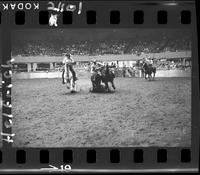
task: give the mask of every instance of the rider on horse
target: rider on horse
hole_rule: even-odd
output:
[[[78,79],[75,72],[73,68],[73,64],[75,63],[74,59],[72,58],[70,54],[65,54],[63,61],[63,63],[65,66],[68,65],[68,67],[71,72],[73,76],[73,78],[75,81],[78,80]]]
[[[142,70],[146,64],[147,65],[151,67],[153,67],[153,58],[152,60],[149,56],[148,58],[143,58],[142,63]]]
[[[141,69],[142,71],[142,76],[146,78],[144,79],[148,79],[146,77],[147,74],[149,78],[150,79],[151,76],[152,78],[151,74],[153,73],[153,79],[155,78],[156,68],[153,64],[154,64],[154,62],[152,58],[150,57],[146,58],[143,58],[142,63]]]

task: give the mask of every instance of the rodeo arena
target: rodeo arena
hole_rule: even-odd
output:
[[[98,147],[120,146],[124,147],[153,146],[190,146],[191,142],[191,69],[192,65],[190,32],[182,30],[153,30],[145,31],[137,30],[132,33],[122,29],[107,29],[96,31],[82,30],[74,32],[72,28],[67,31],[55,30],[49,33],[44,31],[30,32],[23,31],[13,34],[12,49],[12,57],[14,61],[12,67],[13,78],[12,101],[13,125],[13,132],[16,134],[13,145],[17,147]],[[70,37],[65,38],[67,32]]]

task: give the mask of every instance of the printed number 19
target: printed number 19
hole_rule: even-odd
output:
[[[60,168],[61,166],[61,170],[71,170],[71,166],[69,165],[61,165]]]

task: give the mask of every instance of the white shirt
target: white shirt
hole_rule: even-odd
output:
[[[73,63],[75,61],[71,58],[69,59],[66,57],[65,56],[62,62],[64,64]]]
[[[153,64],[153,60],[151,58],[149,61],[150,64]]]
[[[99,62],[97,62],[96,65],[93,63],[92,63],[90,72],[93,73],[95,72],[95,68],[98,66],[103,66],[103,64]]]

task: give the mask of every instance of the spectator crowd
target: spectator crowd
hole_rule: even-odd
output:
[[[32,56],[41,55],[48,55],[52,56],[61,55],[64,53],[69,53],[73,55],[93,55],[116,54],[135,54],[139,55],[142,53],[158,53],[168,51],[174,52],[179,51],[191,50],[191,40],[186,36],[182,38],[167,39],[167,37],[159,38],[153,40],[149,38],[140,38],[132,40],[133,39],[106,40],[100,41],[102,40],[90,40],[69,42],[69,41],[46,40],[43,42],[34,40],[26,41],[21,41],[17,44],[13,45],[12,52],[13,55]]]

